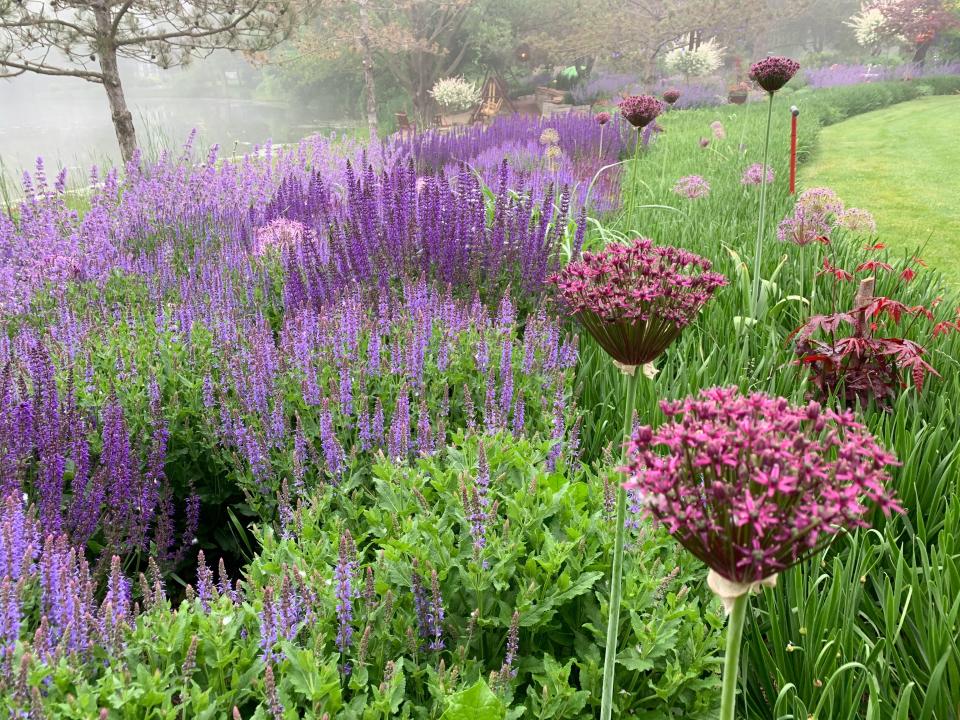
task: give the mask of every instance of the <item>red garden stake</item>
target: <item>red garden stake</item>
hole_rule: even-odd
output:
[[[797,165],[797,128],[799,109],[795,106],[791,106],[791,137],[790,160],[790,166],[789,189],[790,194],[795,194],[796,173]]]

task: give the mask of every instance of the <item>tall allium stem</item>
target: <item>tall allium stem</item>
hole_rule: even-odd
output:
[[[747,607],[749,600],[749,594],[743,594],[735,599],[728,620],[726,650],[724,660],[723,682],[722,690],[720,720],[734,720],[735,716],[739,659],[741,648],[741,642]]]
[[[759,313],[761,278],[762,244],[764,227],[765,209],[768,180],[768,155],[773,103],[774,94],[770,92],[768,106],[768,116],[766,126],[761,176],[760,199],[760,204],[758,222],[758,229],[754,257],[754,279],[752,296],[754,307],[754,316],[758,317]]]
[[[625,532],[626,492],[622,485],[618,483],[616,510],[616,529],[614,553],[610,584],[610,595],[604,665],[601,704],[601,720],[610,720],[612,715],[613,695],[617,656],[622,583],[622,573]],[[632,376],[624,375],[625,384],[624,443],[632,436],[633,418],[638,385],[643,372],[642,367],[636,366]]]
[[[598,155],[598,162],[602,161],[603,153],[603,144],[604,124],[600,124],[600,133]]]
[[[630,193],[628,207],[628,222],[632,223],[634,215],[634,211],[636,203],[639,161],[642,142],[642,128],[637,128],[636,140],[633,163],[631,169],[631,182],[629,190]]]

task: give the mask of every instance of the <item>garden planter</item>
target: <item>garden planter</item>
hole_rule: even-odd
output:
[[[470,123],[472,115],[471,111],[467,110],[462,112],[457,113],[443,114],[441,117],[443,125],[451,126],[466,125]]]
[[[746,102],[748,97],[748,93],[744,91],[732,91],[728,93],[728,98],[729,102],[737,105],[741,105]]]

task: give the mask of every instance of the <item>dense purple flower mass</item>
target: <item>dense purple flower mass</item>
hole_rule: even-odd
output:
[[[751,65],[749,73],[749,77],[753,80],[763,89],[772,94],[783,87],[800,69],[799,63],[789,58],[778,56],[766,58]]]
[[[895,457],[882,448],[850,411],[838,412],[822,408],[816,403],[793,407],[786,399],[759,393],[743,395],[735,388],[714,388],[682,401],[661,403],[669,422],[654,430],[646,425],[638,428],[629,444],[626,488],[640,492],[647,513],[661,522],[680,543],[722,577],[738,583],[753,583],[771,577],[819,551],[840,529],[865,526],[870,503],[876,503],[885,514],[902,511],[886,486],[889,479],[887,467],[896,463]]]
[[[637,238],[630,245],[612,244],[597,253],[584,253],[581,260],[569,264],[552,278],[566,304],[603,348],[618,362],[631,366],[646,364],[658,357],[693,319],[717,289],[728,282],[724,276],[710,271],[711,262],[681,248],[655,246],[648,238]]]
[[[630,124],[639,129],[648,125],[662,112],[664,107],[662,102],[649,95],[634,95],[623,98],[619,104],[621,114]]]

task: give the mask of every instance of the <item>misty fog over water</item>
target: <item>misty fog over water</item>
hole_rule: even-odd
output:
[[[73,182],[79,181],[83,175],[72,172],[77,169],[85,171],[92,165],[116,165],[120,159],[117,142],[103,88],[71,78],[19,77],[0,81],[0,163],[7,176],[19,177],[24,169],[33,168],[38,157],[43,157],[49,171],[63,166],[70,169]],[[138,132],[138,140],[148,156],[163,148],[177,148],[185,142],[193,129],[197,130],[197,146],[205,149],[216,142],[226,154],[247,152],[253,144],[293,142],[313,133],[344,129],[346,121],[322,119],[325,113],[291,106],[286,103],[261,101],[219,93],[217,88],[194,89],[177,80],[185,74],[175,70],[162,73],[163,88],[147,87],[131,78],[128,101]]]

